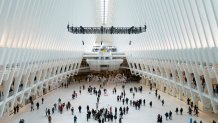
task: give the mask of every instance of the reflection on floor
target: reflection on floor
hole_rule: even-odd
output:
[[[149,89],[143,85],[143,93],[136,93],[135,98],[130,94],[129,89],[131,87],[139,87],[141,84],[136,83],[126,84],[126,90],[127,96],[130,100],[134,100],[142,98],[142,99],[146,99],[146,106],[142,106],[140,110],[136,110],[131,106],[128,114],[123,117],[122,123],[157,123],[157,115],[160,114],[163,116],[163,123],[188,123],[191,117],[199,123],[201,119],[205,123],[211,123],[215,117],[218,122],[218,115],[205,113],[200,111],[199,117],[193,116],[189,116],[187,113],[187,107],[185,103],[173,97],[159,91],[158,92],[161,96],[161,98],[165,100],[165,104],[166,105],[162,106],[160,101],[155,97],[154,91],[149,94]],[[54,103],[58,101],[58,97],[62,99],[62,102],[66,102],[70,101],[75,110],[75,114],[77,115],[77,123],[86,123],[86,106],[89,105],[91,109],[95,108],[97,99],[95,95],[91,95],[87,93],[88,84],[84,83],[75,83],[77,84],[72,84],[67,88],[59,88],[59,89],[49,93],[43,97],[45,100],[43,105],[41,105],[41,97],[34,101],[35,105],[37,101],[40,102],[40,106],[39,110],[36,110],[32,112],[30,110],[30,104],[23,107],[19,113],[6,118],[5,117],[0,119],[0,123],[18,123],[21,118],[25,119],[25,123],[48,123],[48,119],[45,115],[45,108],[50,108],[51,109]],[[112,93],[112,90],[116,85],[110,84],[105,87],[108,91],[108,95],[101,96],[100,101],[99,108],[103,107],[108,108],[112,106],[113,108],[123,106],[121,102],[117,102],[116,99],[117,95],[121,93],[121,84],[117,85],[117,94]],[[66,111],[65,108],[63,114],[60,114],[57,110],[52,116],[52,123],[73,123],[73,117],[70,111]],[[72,101],[71,95],[75,89],[78,92],[81,85],[86,84],[86,89],[82,91],[81,96],[79,93],[77,98]],[[173,119],[166,121],[164,116],[165,112],[169,112],[171,110],[173,113]],[[184,115],[176,115],[175,112],[176,107],[184,107]],[[81,115],[78,110],[79,105],[83,106]],[[153,103],[153,107],[151,108],[147,105],[151,100]],[[87,122],[92,123],[96,123],[98,122],[91,118],[92,119]],[[99,88],[99,84],[92,84],[92,86]]]

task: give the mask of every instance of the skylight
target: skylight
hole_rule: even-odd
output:
[[[110,0],[101,0],[101,20],[103,25],[105,25],[107,23],[108,11],[108,1]]]

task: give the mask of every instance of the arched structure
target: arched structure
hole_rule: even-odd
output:
[[[98,45],[103,40],[103,44],[116,46],[119,52],[124,52],[132,73],[143,77],[143,81],[155,83],[158,88],[184,101],[189,97],[196,103],[201,105],[202,110],[208,110],[218,113],[218,98],[215,91],[218,84],[218,0],[94,0],[13,0],[0,0],[0,95],[0,117],[4,114],[8,114],[14,105],[23,103],[32,95],[40,96],[45,91],[49,89],[57,88],[59,82],[65,81],[67,77],[72,76],[78,72],[84,53],[91,52],[93,46]],[[147,28],[146,33],[134,35],[73,35],[67,31],[66,25],[71,22],[76,26],[92,27],[97,26],[112,26],[123,27],[143,24],[146,22]]]

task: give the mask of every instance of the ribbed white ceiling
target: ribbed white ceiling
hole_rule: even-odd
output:
[[[201,48],[208,47],[217,47],[218,43],[218,0],[109,0],[107,16],[107,22],[106,26],[142,26],[147,25],[147,32],[137,35],[114,35],[105,39],[111,42],[121,50],[148,50],[171,49]],[[74,26],[100,26],[102,18],[98,11],[101,7],[101,0],[91,1],[93,0],[0,0],[0,47],[17,48],[48,49],[69,50],[69,51],[80,50],[90,50],[97,38],[99,40],[99,36],[93,35],[74,35],[67,32],[66,26],[68,22]],[[85,46],[82,46],[82,40],[85,40]],[[131,39],[132,45],[128,46]]]
[[[217,26],[218,22],[218,0],[134,0],[115,0],[113,6],[113,22],[112,20],[114,26],[143,26],[146,22],[147,28],[147,32],[139,35],[114,35],[113,38],[114,44],[122,50],[149,50],[172,49],[200,48],[211,47],[217,47],[218,43],[218,30]],[[129,46],[129,43],[130,39],[133,45]]]
[[[85,26],[95,26],[96,20],[95,16],[96,14],[96,9],[95,2],[88,0],[0,0],[0,36],[0,47],[17,48],[24,48],[43,49],[66,50],[72,51],[77,50],[90,49],[93,44],[95,40],[95,35],[74,35],[69,33],[66,28],[67,24],[75,24],[72,26],[78,26],[82,25]],[[86,42],[85,46],[89,47],[85,49],[82,45],[82,39]]]

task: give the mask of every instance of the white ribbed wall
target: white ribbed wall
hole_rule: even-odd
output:
[[[23,105],[25,101],[30,96],[35,96],[37,97],[42,95],[43,88],[49,92],[48,88],[50,85],[51,90],[57,88],[57,86],[69,76],[71,76],[77,73],[84,51],[90,51],[96,39],[95,35],[73,35],[67,31],[67,24],[75,26],[95,26],[96,22],[95,20],[96,11],[95,2],[84,0],[17,0],[0,0],[0,74],[0,90],[1,94],[0,103],[0,116],[10,114],[10,111],[13,111],[13,106],[19,105]],[[82,39],[85,43],[85,46],[82,45]],[[23,83],[23,88],[18,87]],[[10,93],[10,88],[13,90]]]
[[[143,26],[146,22],[147,28],[147,32],[137,35],[113,35],[113,39],[114,45],[118,47],[119,50],[127,52],[126,53],[129,65],[136,63],[131,69],[132,73],[141,75],[147,80],[151,80],[159,85],[162,91],[165,85],[168,90],[172,90],[169,93],[174,96],[177,95],[185,95],[184,97],[191,97],[195,103],[200,103],[205,110],[211,107],[214,112],[218,113],[218,97],[213,94],[212,84],[218,84],[218,41],[218,0],[139,0],[135,1],[131,0],[117,0],[114,4],[113,11],[115,11],[112,22],[114,26]],[[206,83],[206,92],[202,91],[200,76],[204,76]],[[193,82],[191,74],[193,74],[198,86],[193,88]],[[182,73],[185,73],[188,82],[184,84]],[[132,45],[128,45],[131,39]],[[171,73],[173,77],[169,77]]]
[[[194,102],[196,104],[202,105],[202,110],[207,110],[212,111],[216,113],[218,112],[218,96],[214,94],[212,85],[217,84],[218,80],[218,66],[216,65],[218,57],[213,53],[218,52],[218,49],[212,48],[205,48],[207,49],[185,50],[170,50],[154,51],[150,51],[128,52],[128,56],[127,58],[132,74],[140,75],[145,79],[150,80],[154,83],[158,83],[159,89],[163,91],[163,88],[166,87],[169,94],[178,98],[186,102],[186,100],[189,96]],[[203,75],[206,83],[204,90],[203,91],[202,81],[199,77]],[[193,81],[193,77],[190,75],[193,74],[196,81],[196,86],[194,86]],[[186,83],[184,77],[188,78]],[[132,55],[136,53],[138,55]],[[184,95],[184,98],[181,96]],[[213,59],[210,61],[209,59]],[[170,73],[172,76],[171,78]]]
[[[82,52],[65,52],[44,50],[38,51],[40,50],[18,49],[14,49],[2,48],[1,51],[4,52],[8,52],[5,58],[3,58],[7,64],[1,66],[0,81],[1,88],[1,92],[3,92],[3,96],[0,99],[0,111],[1,115],[6,114],[4,115],[10,114],[10,111],[13,111],[13,106],[19,105],[23,105],[26,100],[28,100],[29,96],[35,96],[37,97],[42,95],[43,88],[50,91],[58,87],[62,81],[66,79],[67,77],[72,76],[77,73],[79,69],[82,56]],[[48,90],[48,86],[50,86],[51,90]],[[13,91],[9,92],[11,87]],[[21,83],[23,86],[23,88],[20,87]],[[72,55],[72,53],[79,55]],[[10,54],[10,60],[8,57]],[[10,102],[10,108],[8,107]]]

